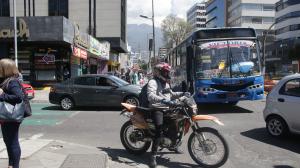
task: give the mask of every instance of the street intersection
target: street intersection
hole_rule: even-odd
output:
[[[58,106],[54,106],[50,104],[43,104],[33,103],[33,116],[25,120],[21,128],[20,137],[25,138],[39,135],[39,139],[49,139],[91,146],[100,151],[106,152],[111,160],[110,167],[124,167],[129,168],[136,167],[140,168],[147,167],[149,160],[149,153],[141,156],[134,156],[127,153],[121,144],[119,134],[121,126],[127,119],[119,115],[120,109],[116,108],[104,108],[100,107],[92,108],[80,108],[69,111],[62,111]],[[265,102],[263,101],[246,101],[240,103],[235,107],[222,106],[218,105],[204,106],[200,107],[200,113],[213,115],[219,118],[226,125],[223,127],[217,126],[210,122],[204,122],[199,124],[202,126],[209,126],[216,127],[225,137],[229,144],[230,150],[229,161],[222,167],[227,168],[300,168],[300,137],[295,135],[289,136],[283,139],[278,139],[270,137],[265,129],[265,125],[262,114]],[[197,166],[192,160],[188,154],[186,144],[189,134],[183,140],[184,154],[179,155],[165,150],[162,151],[163,155],[159,158],[158,162],[164,167],[176,167],[180,168],[193,167]]]

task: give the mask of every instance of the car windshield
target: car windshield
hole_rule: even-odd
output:
[[[110,76],[111,79],[118,84],[118,85],[123,86],[129,85],[129,83],[115,76]]]
[[[259,57],[256,48],[256,42],[249,40],[228,40],[226,41],[217,41],[200,43],[198,47],[196,57],[197,63],[196,72],[199,79],[224,78],[245,77],[247,76],[260,75],[260,70]]]

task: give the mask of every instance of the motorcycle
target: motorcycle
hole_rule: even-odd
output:
[[[225,139],[216,129],[209,127],[200,127],[198,123],[200,121],[209,120],[214,122],[219,125],[224,125],[218,118],[208,115],[197,115],[197,105],[192,97],[184,96],[177,100],[176,105],[168,108],[158,108],[160,109],[138,107],[130,104],[122,103],[122,105],[125,109],[120,113],[130,119],[130,120],[124,123],[120,132],[120,136],[122,144],[129,153],[138,155],[146,153],[154,139],[155,131],[155,126],[150,116],[152,111],[159,110],[164,112],[163,138],[160,143],[161,150],[165,148],[171,150],[181,145],[183,136],[188,134],[190,127],[192,132],[188,140],[188,151],[191,157],[199,166],[208,168],[213,167],[220,167],[227,161],[229,153],[229,148]]]

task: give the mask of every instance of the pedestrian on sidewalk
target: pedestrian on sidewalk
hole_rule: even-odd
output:
[[[1,60],[0,61],[0,81],[1,85],[0,94],[0,101],[4,101],[14,105],[22,102],[24,98],[24,95],[19,80],[18,82],[19,72],[14,61],[10,59],[3,59]],[[21,150],[19,142],[19,136],[18,138],[19,132],[20,122],[2,122],[0,121],[3,138],[7,151],[9,160],[8,167],[9,168],[19,168],[19,164],[21,155]]]

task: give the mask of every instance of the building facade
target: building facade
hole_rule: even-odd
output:
[[[299,55],[300,49],[300,0],[281,0],[276,3],[275,26],[275,43],[267,47],[269,48],[266,60],[267,69],[270,76],[281,77],[287,74],[291,73],[300,72],[300,63],[299,65],[300,55],[297,59],[297,55]],[[292,55],[292,50],[295,50],[294,55]]]
[[[226,9],[227,11],[227,6],[226,8],[227,1],[223,0],[209,0],[206,4],[206,27],[211,28],[222,27],[226,27],[226,22],[227,14]]]
[[[251,27],[256,29],[258,35],[262,35],[264,30],[267,30],[274,23],[275,11],[275,3],[279,0],[227,0],[227,26],[230,27]]]
[[[206,16],[205,3],[195,3],[187,12],[187,22],[192,26],[193,30],[194,31],[200,28],[205,28],[206,26]]]
[[[35,85],[60,81],[64,80],[64,74],[69,74],[68,77],[88,73],[102,73],[119,68],[120,64],[118,62],[120,53],[126,53],[126,0],[92,0],[88,1],[74,0],[25,0],[23,1],[17,1],[17,7],[16,11],[18,19],[19,30],[28,30],[28,33],[24,35],[19,35],[18,42],[19,65],[23,70],[25,79]],[[0,57],[3,58],[7,57],[14,58],[13,43],[13,36],[9,36],[9,32],[14,29],[12,20],[13,12],[13,0],[1,0],[0,7]],[[51,61],[43,61],[46,59]],[[28,26],[25,29],[24,25]]]

